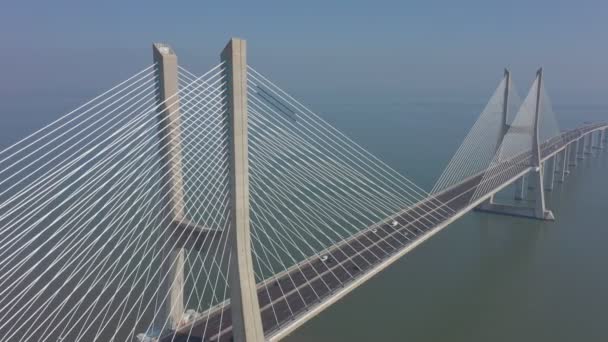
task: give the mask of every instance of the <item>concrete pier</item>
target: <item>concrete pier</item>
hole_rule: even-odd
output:
[[[504,76],[505,87],[503,93],[503,100],[501,118],[501,128],[495,148],[495,154],[499,150],[501,146],[505,136],[509,130],[510,126],[507,121],[508,119],[508,108],[509,98],[510,94],[509,93],[511,82],[510,74],[509,70],[505,68],[504,71]],[[495,197],[493,194],[488,201],[489,204],[493,204],[495,201]]]
[[[171,222],[181,222],[185,215],[184,192],[183,187],[182,164],[179,97],[178,92],[177,56],[168,45],[160,44],[153,44],[153,58],[158,68],[158,101],[159,105],[158,112],[158,128],[161,163],[163,167],[164,200],[167,204],[168,216]],[[161,288],[169,293],[168,300],[164,300],[165,309],[171,329],[176,329],[181,321],[184,311],[183,291],[184,287],[184,250],[180,248],[173,248],[174,243],[165,243],[166,248],[164,252],[167,256],[161,266],[163,274],[167,274]],[[173,232],[170,227],[165,233],[167,240],[173,239]]]
[[[578,158],[577,156],[578,150],[578,141],[572,143],[567,147],[569,150],[569,166],[574,167],[576,167]]]
[[[587,155],[591,155],[592,153],[592,142],[593,134],[592,132],[586,135],[585,134],[584,141],[585,141],[584,146],[584,154]]]
[[[515,193],[514,194],[514,199],[517,200],[522,200],[525,198],[526,182],[525,183],[526,176],[522,176],[515,181],[514,186]]]
[[[231,305],[232,325],[235,342],[259,342],[264,341],[264,337],[254,273],[251,247],[249,189],[248,144],[247,74],[246,43],[243,39],[232,38],[221,54],[221,60],[225,63],[225,67],[227,87],[226,106],[229,118],[230,132],[230,169],[231,211],[230,241],[232,254],[230,261],[229,282],[231,294]]]
[[[577,159],[582,160],[585,158],[585,137],[581,137],[576,143],[577,147]]]
[[[565,181],[566,174],[568,173],[568,169],[569,149],[567,146],[560,154],[560,165],[558,173],[559,173],[559,183],[564,183]]]
[[[601,131],[597,131],[594,143],[593,144],[593,149],[599,150],[603,149],[602,140],[603,142],[603,130],[599,130]]]
[[[547,161],[546,170],[547,180],[546,178],[545,190],[548,191],[553,191],[554,186],[556,169],[557,163],[556,158],[557,160],[558,155],[556,155]]]

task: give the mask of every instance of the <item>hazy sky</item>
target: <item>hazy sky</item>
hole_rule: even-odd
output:
[[[15,95],[48,96],[81,92],[92,95],[151,63],[151,43],[157,41],[169,42],[178,53],[182,64],[200,73],[217,61],[219,53],[230,35],[248,39],[250,63],[293,91],[308,94],[385,92],[408,95],[423,93],[440,96],[490,95],[500,78],[504,66],[510,66],[522,92],[527,89],[537,67],[543,65],[554,103],[584,101],[606,104],[608,91],[608,1],[519,0],[493,1],[319,1],[181,1],[4,1],[0,11],[0,97],[4,103],[18,100]]]

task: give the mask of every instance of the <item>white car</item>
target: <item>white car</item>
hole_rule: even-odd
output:
[[[399,223],[398,221],[394,220],[391,222],[391,226],[394,227],[398,225]]]

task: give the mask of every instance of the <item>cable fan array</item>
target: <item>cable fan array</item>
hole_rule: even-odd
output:
[[[504,136],[499,147],[487,168],[479,185],[471,198],[471,202],[475,201],[510,178],[514,170],[522,170],[532,164],[530,160],[533,144],[538,88],[541,84],[538,113],[539,119],[539,146],[556,143],[556,139],[562,139],[561,132],[557,124],[555,114],[552,109],[551,102],[542,83],[536,78],[522,104]]]
[[[394,215],[423,201],[430,201],[422,207],[422,217],[437,217],[452,211],[434,199],[408,179],[402,176],[341,133],[250,66],[248,76],[249,126],[249,150],[251,194],[251,222],[256,276],[263,289],[279,291],[282,298],[297,297],[290,306],[290,301],[276,303],[281,304],[277,309],[272,301],[264,309],[262,313],[273,317],[277,330],[283,317],[296,317],[305,305],[323,300],[324,293],[304,291],[294,283],[324,283],[322,292],[333,289],[334,285],[326,283],[318,267],[308,267],[314,260],[333,258],[332,247],[364,232],[376,232],[378,225],[391,222]],[[383,244],[374,243],[371,249],[366,248],[360,252],[371,252],[373,260],[365,257],[354,259],[355,269],[366,269],[384,255],[389,255],[401,249],[403,243],[394,238],[377,235]],[[352,275],[347,281],[337,274],[330,280],[341,282],[343,286],[353,279],[355,272],[342,266],[338,271]],[[380,257],[373,252],[378,248],[382,251]],[[339,272],[331,268],[324,273]],[[276,296],[268,292],[263,298]]]
[[[167,260],[167,251],[178,247],[177,240],[168,236],[172,223],[167,214],[167,202],[162,194],[167,168],[159,157],[160,140],[158,129],[162,105],[158,103],[157,66],[151,65],[87,103],[0,152],[0,335],[6,340],[48,340],[95,341],[131,340],[139,333],[158,334],[167,328],[167,274],[162,274]],[[229,264],[218,260],[229,254],[225,238],[230,210],[227,200],[227,134],[224,103],[223,67],[219,64],[201,77],[192,78],[180,73],[180,93],[170,97],[164,103],[180,102],[181,109],[181,143],[188,223],[215,229],[220,232],[217,247],[200,252],[185,250],[187,277],[184,295],[188,307],[197,310],[184,313],[184,320],[194,319],[203,310],[226,300],[227,284],[221,270]]]
[[[502,142],[504,126],[503,117],[505,94],[507,89],[507,111],[506,115],[507,120],[513,117],[521,105],[521,100],[513,82],[508,82],[505,77],[500,83],[483,110],[434,186],[431,193],[439,193],[461,182],[466,179],[485,171],[490,165]]]

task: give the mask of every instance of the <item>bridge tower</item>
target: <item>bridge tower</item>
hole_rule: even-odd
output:
[[[230,195],[231,221],[228,242],[231,248],[229,279],[233,332],[235,341],[259,342],[264,340],[252,258],[249,213],[250,209],[249,200],[247,77],[246,46],[245,40],[232,38],[221,53],[226,82],[226,104],[230,136]],[[171,227],[190,227],[185,211],[182,165],[179,97],[178,90],[177,56],[169,46],[162,44],[153,44],[153,58],[158,68],[158,124],[161,161],[163,166],[164,202],[168,204],[168,216],[171,221]],[[165,301],[165,311],[168,316],[171,330],[179,328],[184,311],[184,246],[177,240],[175,244],[169,243],[164,245],[179,246],[164,251],[166,261],[161,265],[163,273],[168,275],[161,287],[169,293],[169,300]],[[167,239],[173,239],[176,234],[172,231],[167,231]],[[203,227],[192,227],[187,229],[201,229],[209,232],[213,231]]]
[[[478,206],[475,210],[499,214],[524,217],[546,220],[554,220],[553,213],[546,209],[545,203],[544,170],[544,166],[541,160],[540,140],[540,115],[542,87],[542,68],[537,71],[536,84],[537,84],[536,95],[536,100],[533,125],[532,130],[531,165],[532,169],[529,173],[527,177],[532,186],[528,187],[534,199],[533,207],[525,207],[493,203],[493,200],[488,200]],[[523,198],[524,184],[526,175],[522,175],[515,183],[516,191],[515,198],[519,199]]]
[[[537,72],[537,89],[533,137],[532,158],[532,165],[534,168],[530,176],[536,178],[536,182],[537,186],[534,191],[535,203],[534,212],[537,219],[547,219],[551,220],[554,219],[553,213],[546,209],[544,192],[543,179],[544,178],[543,165],[541,161],[540,138],[540,117],[541,95],[543,76],[543,71],[541,67]]]
[[[231,254],[229,276],[229,282],[231,293],[232,326],[235,341],[258,342],[264,340],[264,334],[262,325],[252,258],[250,228],[250,222],[248,147],[248,115],[246,41],[238,38],[232,38],[221,54],[221,59],[224,64],[227,88],[226,105],[229,119],[230,133],[230,163],[231,219],[229,243],[231,244]]]
[[[505,136],[509,130],[510,126],[507,121],[508,119],[509,90],[511,86],[511,79],[509,70],[506,67],[504,70],[504,84],[502,109],[501,118],[501,131],[500,131],[495,149],[496,154],[500,149]],[[495,197],[493,194],[487,201],[488,204],[495,204]],[[523,188],[523,182],[517,186]]]
[[[180,114],[178,87],[177,55],[167,44],[153,44],[153,58],[157,67],[158,101],[158,129],[161,161],[164,187],[163,192],[163,203],[167,204],[167,216],[170,221],[169,227],[173,227],[175,222],[182,222],[185,217],[185,211],[182,166]],[[164,300],[165,312],[168,316],[168,321],[171,329],[176,329],[179,325],[184,312],[184,301],[183,297],[185,256],[184,249],[180,247],[174,248],[175,243],[164,243],[163,257],[164,261],[161,266],[163,275],[167,275],[161,285],[162,293],[169,293],[168,300]],[[173,231],[168,230],[165,232],[167,241],[174,237]]]

